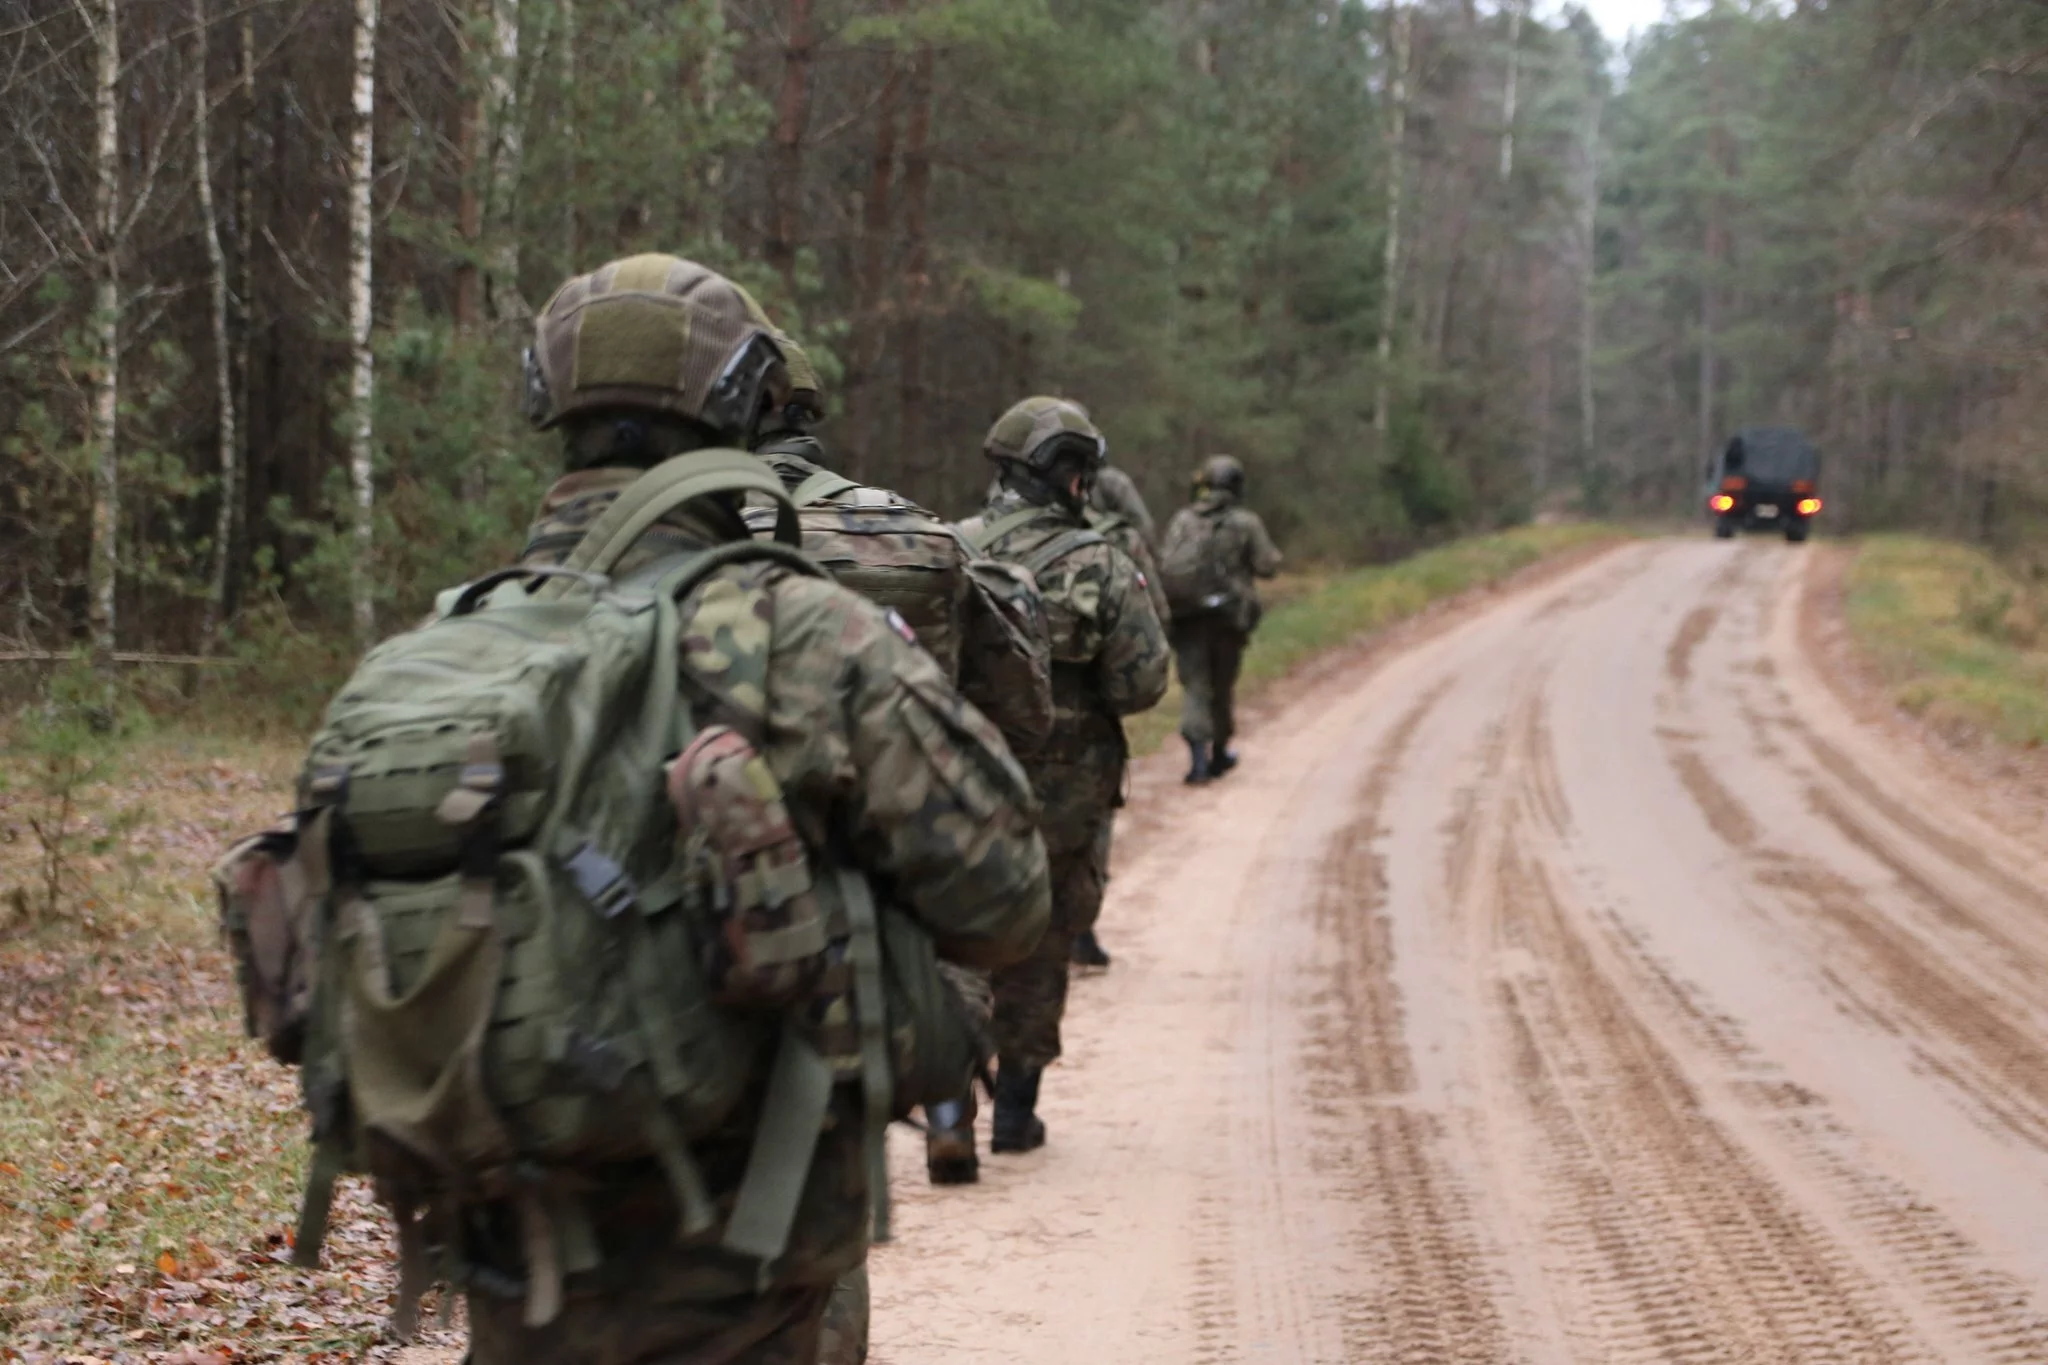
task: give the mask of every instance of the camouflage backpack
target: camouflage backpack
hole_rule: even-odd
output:
[[[655,1160],[669,1177],[686,1237],[708,1234],[718,1219],[689,1144],[732,1123],[750,1094],[765,1094],[751,1157],[719,1244],[769,1268],[782,1253],[834,1085],[858,1079],[867,1097],[871,1164],[879,1162],[881,1125],[927,1092],[956,1093],[977,1058],[963,1027],[947,1028],[948,999],[927,934],[904,914],[875,908],[865,878],[847,869],[813,868],[773,776],[746,736],[721,725],[697,730],[676,666],[685,633],[725,661],[722,688],[764,696],[766,650],[730,647],[764,628],[766,574],[710,575],[745,560],[817,574],[795,549],[795,510],[759,463],[735,451],[670,459],[622,492],[562,568],[509,568],[445,595],[436,620],[373,649],[331,705],[308,757],[295,821],[237,846],[218,868],[225,928],[240,965],[249,1025],[282,1060],[299,1063],[316,1146],[296,1248],[301,1264],[315,1263],[337,1174],[367,1172],[400,1227],[399,1332],[409,1334],[435,1246],[458,1260],[464,1207],[499,1200],[516,1211],[527,1262],[527,1322],[541,1326],[559,1311],[563,1276],[599,1265],[595,1232],[581,1204],[582,1171],[607,1162]],[[768,495],[782,507],[777,542],[743,541],[665,560],[616,582],[606,576],[641,532],[689,499],[738,489]]]
[[[1051,728],[1050,657],[1042,604],[1031,580],[1012,566],[987,559],[949,524],[891,491],[864,486],[820,467],[790,491],[799,513],[805,552],[843,586],[898,614],[964,695],[1000,729],[1012,749],[1024,753],[1042,741]],[[822,453],[808,437],[756,450],[763,457],[785,454],[810,462]],[[773,508],[757,506],[747,509],[747,524],[758,534],[773,526]]]
[[[1232,590],[1219,539],[1225,508],[1198,505],[1185,508],[1170,521],[1157,556],[1162,587],[1173,614],[1179,618],[1219,610],[1230,604]]]

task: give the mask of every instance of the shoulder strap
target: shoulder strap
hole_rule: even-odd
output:
[[[986,523],[967,538],[977,551],[986,554],[990,548],[1013,531],[1018,529],[1041,516],[1046,509],[1036,506],[1028,506],[1018,509],[990,523]]]
[[[830,470],[820,469],[803,480],[790,494],[790,498],[798,509],[809,507],[844,492],[861,487],[857,482]]]
[[[1036,577],[1056,563],[1077,551],[1090,546],[1108,543],[1105,537],[1096,531],[1083,528],[1072,528],[1043,543],[1033,551],[1016,561]]]
[[[694,499],[718,492],[759,492],[777,504],[776,540],[795,547],[802,541],[795,506],[779,480],[754,457],[739,451],[718,449],[693,452],[671,458],[652,468],[621,492],[587,532],[563,568],[609,574],[643,532],[677,508]]]
[[[781,542],[743,539],[724,543],[691,554],[678,563],[673,561],[654,566],[647,572],[649,586],[656,595],[679,601],[717,570],[735,563],[771,559],[807,576],[826,577],[826,571],[799,550]]]

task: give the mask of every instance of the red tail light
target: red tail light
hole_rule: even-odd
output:
[[[1810,480],[1801,479],[1793,481],[1791,485],[1791,491],[1797,495],[1808,495],[1814,492],[1814,483]]]
[[[1722,480],[1721,488],[1726,491],[1739,491],[1746,488],[1746,477],[1739,475],[1728,475]]]
[[[1799,501],[1796,505],[1796,512],[1802,516],[1812,516],[1822,510],[1823,504],[1822,500],[1816,497],[1807,497]]]
[[[1709,500],[1709,508],[1716,513],[1725,513],[1733,509],[1735,505],[1735,498],[1724,493],[1712,496]]]

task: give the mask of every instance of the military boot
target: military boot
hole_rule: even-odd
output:
[[[927,1130],[926,1135],[928,1178],[933,1185],[975,1184],[978,1180],[978,1158],[975,1142],[974,1122],[976,1114],[975,1098],[971,1087],[963,1099],[940,1102],[926,1107]]]
[[[996,1081],[991,1136],[991,1151],[997,1153],[1018,1153],[1031,1151],[1043,1146],[1046,1140],[1046,1127],[1034,1113],[1042,1072],[1004,1065],[999,1069]]]
[[[1220,744],[1215,744],[1209,766],[1211,778],[1220,778],[1235,768],[1239,761],[1235,753]]]
[[[1184,736],[1190,752],[1191,765],[1189,771],[1184,778],[1185,783],[1191,785],[1202,785],[1210,781],[1213,775],[1209,758],[1208,747],[1206,743]]]
[[[1070,950],[1070,961],[1075,965],[1101,969],[1110,966],[1111,958],[1101,946],[1092,929],[1076,934]]]

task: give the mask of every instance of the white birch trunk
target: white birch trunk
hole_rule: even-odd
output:
[[[205,0],[194,0],[195,48],[193,87],[195,184],[201,215],[202,234],[209,264],[209,298],[214,350],[218,421],[219,500],[213,542],[214,568],[202,627],[202,648],[211,649],[225,611],[235,505],[239,496],[238,415],[233,385],[229,334],[227,265],[221,243],[211,180],[207,78],[209,25]]]
[[[372,317],[372,187],[374,166],[375,52],[379,15],[378,0],[356,0],[354,29],[352,127],[349,167],[349,325],[353,359],[348,420],[350,475],[354,498],[351,573],[352,620],[359,645],[366,647],[375,639],[375,619],[372,572],[374,499],[373,436],[374,357],[371,345]]]
[[[110,663],[116,640],[115,590],[118,571],[119,477],[117,454],[120,363],[118,78],[121,59],[115,0],[103,0],[91,18],[97,50],[95,90],[96,135],[94,225],[98,253],[91,324],[94,358],[88,419],[88,441],[93,478],[92,537],[88,569],[89,621],[95,657],[103,666]]]
[[[485,232],[488,240],[490,271],[487,286],[491,316],[499,322],[523,321],[532,316],[518,289],[520,254],[516,211],[523,164],[523,117],[517,83],[520,54],[520,0],[490,0],[493,42],[488,81],[491,144],[490,177],[485,196]]]
[[[1383,258],[1383,292],[1378,343],[1374,421],[1380,455],[1386,457],[1390,421],[1391,381],[1394,333],[1398,317],[1402,217],[1404,184],[1404,153],[1408,74],[1412,15],[1397,2],[1389,5],[1390,35],[1388,80],[1387,169],[1387,211]]]

